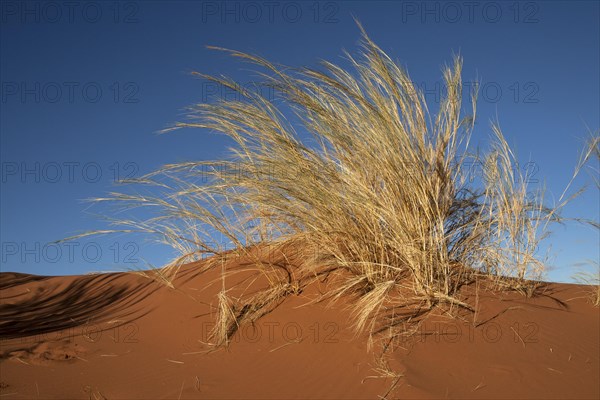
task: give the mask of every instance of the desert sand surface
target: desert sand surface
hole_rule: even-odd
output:
[[[217,270],[202,272],[203,261],[183,266],[170,287],[138,274],[126,273],[47,277],[5,272],[0,275],[0,305],[1,371],[0,396],[4,399],[213,399],[301,399],[456,398],[589,398],[600,398],[599,331],[600,311],[589,302],[589,287],[569,284],[547,284],[533,299],[514,292],[496,292],[480,288],[467,300],[476,306],[476,313],[435,311],[421,317],[410,336],[368,346],[368,337],[350,330],[351,315],[346,306],[352,299],[351,295],[334,303],[314,301],[327,283],[316,281],[299,293],[288,296],[256,322],[240,326],[227,347],[214,348],[207,344],[221,283]]]

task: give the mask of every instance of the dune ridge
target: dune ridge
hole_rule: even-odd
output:
[[[368,351],[368,334],[357,335],[351,328],[350,294],[332,305],[319,301],[328,279],[315,280],[298,293],[288,295],[256,321],[240,324],[227,347],[209,346],[221,284],[220,271],[204,268],[206,260],[181,267],[171,288],[139,274],[123,273],[54,277],[7,273],[0,274],[1,395],[5,398],[82,398],[103,399],[158,398],[170,399],[213,398],[349,398],[547,398],[599,398],[599,311],[590,301],[590,286],[546,283],[532,299],[516,292],[496,291],[483,285],[464,288],[464,298],[477,306],[475,314],[465,310],[437,308],[420,316],[419,322],[396,327],[409,334],[378,341]],[[241,273],[228,281],[231,287],[248,277]]]

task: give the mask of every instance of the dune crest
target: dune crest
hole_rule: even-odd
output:
[[[289,295],[257,321],[240,325],[227,347],[208,347],[220,284],[218,271],[201,272],[198,262],[181,267],[173,289],[137,274],[123,273],[57,277],[0,274],[2,297],[0,308],[2,345],[0,367],[3,371],[0,393],[8,398],[170,398],[373,398],[384,395],[388,398],[599,398],[599,312],[589,301],[589,288],[581,285],[547,284],[539,295],[529,299],[517,293],[498,293],[486,288],[464,294],[478,305],[476,315],[458,310],[451,317],[441,309],[425,314],[410,336],[397,336],[385,344],[385,356],[379,344],[367,351],[367,335],[354,335],[345,297],[332,306],[312,301],[320,294],[322,281],[313,282],[300,293]],[[118,293],[111,302],[101,301],[106,293]]]

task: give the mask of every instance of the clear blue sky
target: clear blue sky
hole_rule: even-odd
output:
[[[54,275],[142,267],[145,261],[161,266],[173,253],[135,237],[120,236],[84,240],[70,245],[46,246],[48,242],[105,225],[89,213],[103,211],[80,201],[113,190],[115,177],[139,176],[169,162],[220,158],[227,144],[223,137],[189,129],[158,137],[155,132],[182,118],[185,106],[229,95],[188,74],[191,70],[231,76],[243,84],[254,79],[246,64],[205,48],[206,44],[255,53],[282,64],[315,66],[320,58],[340,62],[343,48],[355,52],[360,33],[352,18],[360,20],[372,38],[388,53],[407,67],[414,81],[428,91],[427,100],[434,104],[439,97],[440,67],[459,51],[464,58],[464,81],[480,80],[482,87],[474,141],[483,140],[491,134],[489,120],[496,117],[523,164],[535,162],[534,178],[546,183],[549,194],[558,197],[568,181],[588,128],[599,129],[599,52],[600,46],[599,3],[595,1],[489,2],[350,1],[344,2],[283,1],[233,2],[152,1],[128,2],[19,2],[2,0],[0,10],[1,116],[1,270]],[[549,242],[554,250],[549,279],[568,282],[576,264],[589,259],[599,261],[598,230],[570,225],[557,228]],[[599,219],[598,191],[590,191],[567,208],[565,215]]]

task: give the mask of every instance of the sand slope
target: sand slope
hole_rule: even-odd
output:
[[[365,336],[356,337],[349,329],[350,315],[341,302],[332,309],[321,303],[307,304],[319,290],[318,285],[298,295],[293,295],[253,325],[242,326],[228,348],[207,353],[208,333],[212,326],[219,284],[212,272],[201,274],[197,265],[187,265],[179,274],[172,289],[141,276],[127,273],[61,277],[43,277],[11,273],[0,273],[1,300],[0,305],[1,371],[0,394],[2,398],[117,399],[263,398],[374,399],[387,393],[389,398],[600,398],[599,336],[600,310],[590,305],[585,286],[550,284],[538,298],[527,299],[517,293],[501,294],[483,291],[469,301],[478,304],[478,315],[430,315],[410,338],[389,343],[389,366],[402,377],[378,377],[376,357],[368,351]]]

